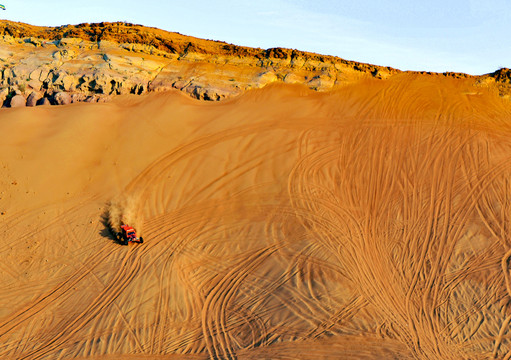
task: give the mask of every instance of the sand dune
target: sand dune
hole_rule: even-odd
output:
[[[387,81],[367,81],[329,93],[318,93],[301,86],[277,85],[251,91],[235,99],[213,104],[196,101],[176,92],[120,97],[106,104],[77,104],[51,108],[3,109],[0,115],[0,213],[0,359],[52,359],[83,358],[108,359],[308,359],[331,358],[356,359],[511,359],[511,266],[511,239],[509,233],[511,214],[511,105],[487,89],[473,88],[464,80],[404,74]],[[134,221],[146,240],[143,244],[118,245],[108,230],[108,216],[114,210]]]

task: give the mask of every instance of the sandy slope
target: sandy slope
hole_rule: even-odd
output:
[[[252,91],[238,98],[215,104],[204,104],[174,92],[121,98],[107,104],[78,104],[54,108],[4,109],[0,114],[0,282],[0,359],[59,359],[72,358],[123,359],[290,358],[397,359],[510,359],[511,241],[509,234],[511,207],[511,106],[498,96],[451,79],[403,75],[388,81],[362,83],[323,95],[301,87],[279,85]],[[121,246],[110,237],[106,224],[110,205],[124,213],[143,233],[145,244]]]

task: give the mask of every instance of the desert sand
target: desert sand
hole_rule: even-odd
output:
[[[247,92],[238,97],[216,103],[199,102],[176,91],[117,97],[110,103],[3,109],[0,113],[0,359],[270,359],[511,359],[511,235],[511,104],[489,88],[475,88],[465,80],[403,73],[388,80],[367,80],[332,92],[318,93],[303,86],[279,84]],[[121,217],[135,225],[144,238],[144,244],[119,245],[109,232],[109,220]]]

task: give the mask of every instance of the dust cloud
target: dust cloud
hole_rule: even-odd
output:
[[[128,225],[134,227],[137,232],[137,237],[142,235],[143,217],[139,210],[140,203],[137,197],[132,195],[128,196],[122,195],[108,202],[106,215],[109,228],[114,235],[121,231],[121,225]]]

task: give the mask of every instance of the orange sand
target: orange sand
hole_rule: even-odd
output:
[[[354,359],[509,359],[511,355],[511,250],[511,104],[486,90],[470,87],[466,81],[404,74],[387,81],[370,81],[330,93],[316,93],[298,86],[270,86],[221,103],[201,103],[176,92],[119,98],[111,103],[0,110],[0,118],[0,306],[0,359],[49,359],[90,358],[106,360],[131,359],[308,359],[331,358]],[[127,213],[144,237],[144,244],[118,245],[111,236],[106,225],[110,205]]]

